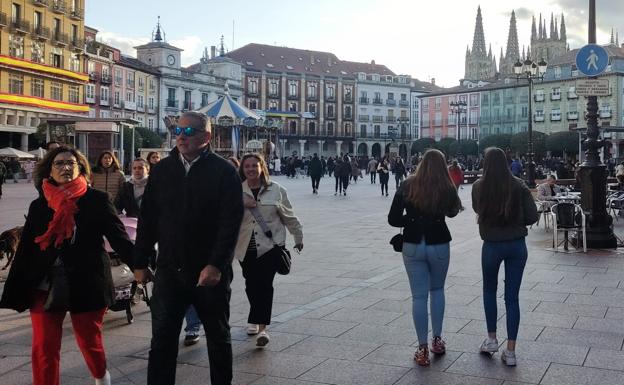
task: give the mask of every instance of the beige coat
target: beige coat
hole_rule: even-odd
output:
[[[107,192],[111,201],[114,202],[118,194],[122,189],[125,181],[125,176],[120,170],[112,171],[112,169],[108,169],[101,172],[93,172],[91,179],[91,186],[96,189]]]
[[[257,206],[261,214],[271,231],[273,236],[273,241],[280,245],[284,245],[286,238],[286,227],[293,236],[295,244],[303,243],[302,225],[294,213],[285,188],[275,182],[271,182],[269,186],[258,195]],[[256,222],[249,209],[245,209],[244,214],[239,233],[234,255],[238,260],[242,262],[244,258],[253,232],[255,237],[258,255],[261,256],[272,248],[273,244],[269,238],[265,235],[260,226]],[[253,198],[253,194],[246,181],[242,183],[243,193]]]

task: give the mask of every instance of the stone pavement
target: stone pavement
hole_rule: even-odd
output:
[[[443,336],[447,343],[447,355],[432,360],[430,368],[418,368],[412,358],[417,343],[411,316],[410,291],[400,255],[392,251],[387,241],[397,231],[387,225],[386,218],[391,198],[381,197],[377,185],[373,186],[365,179],[349,187],[348,196],[333,197],[333,179],[323,178],[319,196],[312,196],[309,179],[288,180],[278,176],[278,181],[287,187],[296,212],[304,225],[304,250],[300,255],[294,254],[293,271],[289,276],[277,276],[270,345],[257,350],[253,339],[246,336],[244,329],[248,308],[240,268],[236,262],[231,307],[235,384],[274,385],[335,384],[386,384],[624,384],[624,257],[617,252],[557,253],[548,250],[550,235],[541,227],[532,229],[528,238],[529,258],[520,295],[522,314],[518,346],[518,366],[510,369],[502,364],[498,354],[491,357],[478,354],[477,349],[486,332],[481,293],[480,246],[474,214],[470,208],[470,186],[459,191],[467,210],[449,221],[452,235],[451,262],[446,287],[446,313]],[[123,312],[109,312],[105,317],[105,342],[114,384],[145,384],[148,346],[151,329],[148,309],[142,304],[135,307],[136,322],[128,326]],[[30,384],[30,328],[28,315],[0,310],[0,384],[5,385]],[[209,382],[208,359],[204,341],[192,347],[180,347],[177,384],[204,384]],[[35,195],[30,185],[8,183],[0,206],[0,231],[22,222],[28,203]],[[67,322],[62,355],[62,384],[92,384]],[[499,337],[502,345],[505,335],[505,317],[501,284],[499,291]],[[619,222],[616,233],[623,233],[624,223]]]

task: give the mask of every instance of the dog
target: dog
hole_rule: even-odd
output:
[[[6,265],[1,270],[6,270],[12,262],[18,247],[21,236],[23,230],[23,226],[19,226],[8,230],[0,234],[0,261],[6,256],[7,257],[7,261]]]

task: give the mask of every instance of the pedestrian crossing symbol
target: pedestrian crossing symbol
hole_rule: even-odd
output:
[[[596,76],[604,72],[608,65],[609,58],[606,50],[601,46],[594,44],[588,44],[581,48],[576,55],[576,65],[578,70],[586,76]]]

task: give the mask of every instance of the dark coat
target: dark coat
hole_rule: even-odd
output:
[[[43,280],[59,254],[66,268],[70,291],[70,312],[86,312],[98,310],[111,305],[114,301],[114,290],[109,257],[104,248],[103,235],[107,238],[113,248],[127,264],[131,260],[133,245],[129,239],[124,227],[106,193],[88,187],[87,193],[77,200],[78,211],[75,217],[76,228],[74,242],[66,240],[58,250],[52,246],[43,252],[34,241],[36,237],[45,233],[54,213],[49,207],[45,198],[41,197],[31,203],[19,246],[6,282],[0,303],[0,308],[10,308],[20,312],[29,308],[32,304],[34,292]]]
[[[146,268],[150,257],[154,252],[154,244],[158,242],[157,268],[183,269],[187,274],[189,279],[196,280],[201,270],[208,265],[215,266],[223,272],[231,262],[243,214],[242,184],[237,171],[230,162],[207,150],[203,152],[190,169],[187,176],[177,149],[173,149],[169,157],[163,159],[151,173],[143,196],[138,224],[135,252],[135,268]]]
[[[139,206],[134,196],[134,184],[129,182],[125,182],[122,188],[117,195],[115,202],[115,206],[120,214],[125,209],[125,216],[130,217],[136,218],[139,216],[140,210]]]
[[[320,159],[318,158],[312,158],[309,165],[308,172],[309,170],[309,175],[313,177],[319,177],[322,175],[323,171],[323,166]]]
[[[447,243],[451,241],[451,236],[445,221],[445,216],[452,217],[456,216],[462,206],[456,190],[450,191],[447,200],[447,209],[442,213],[431,214],[423,212],[413,206],[405,197],[405,182],[395,194],[388,217],[389,224],[394,227],[403,227],[404,242],[415,243],[420,243],[424,236],[424,241],[428,245]]]

